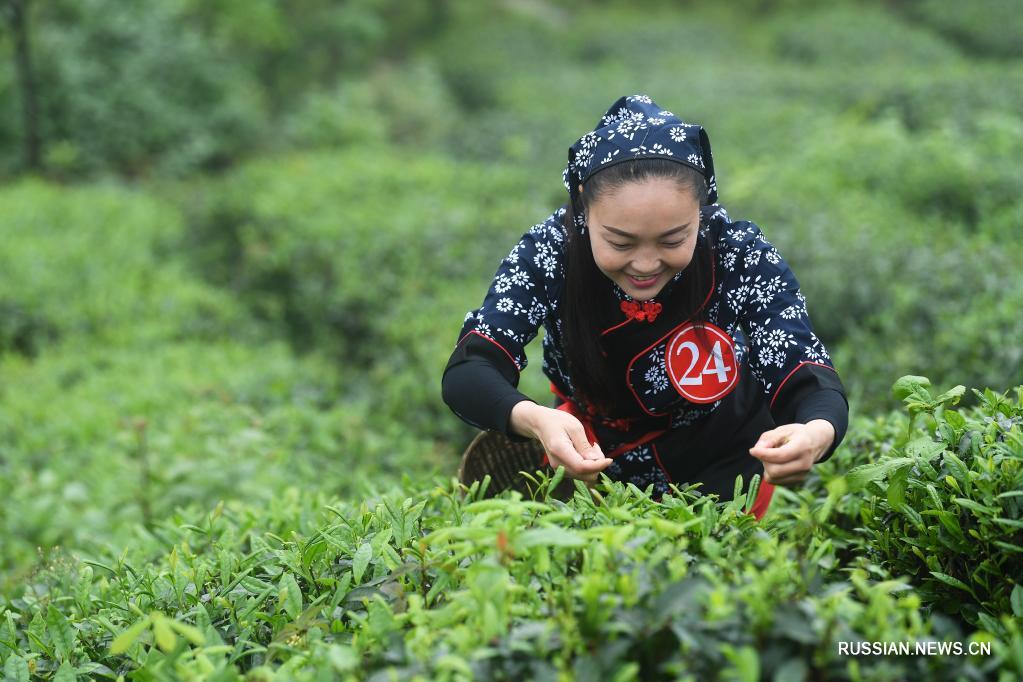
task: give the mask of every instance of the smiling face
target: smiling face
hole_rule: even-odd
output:
[[[629,182],[604,192],[589,203],[586,215],[593,257],[598,269],[634,299],[642,301],[656,296],[668,281],[690,264],[695,249],[700,217],[698,200],[691,191],[679,186],[679,182],[666,178],[650,178]]]

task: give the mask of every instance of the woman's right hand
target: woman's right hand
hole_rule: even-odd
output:
[[[564,466],[567,475],[582,480],[588,484],[595,483],[600,472],[613,462],[610,458],[605,457],[598,443],[589,443],[582,423],[573,415],[565,411],[546,407],[530,401],[521,401],[513,407],[510,417],[512,432],[539,440],[545,449],[552,467]]]

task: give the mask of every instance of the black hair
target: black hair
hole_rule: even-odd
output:
[[[594,173],[587,179],[577,202],[570,202],[565,224],[568,228],[566,288],[562,312],[564,350],[576,399],[603,415],[618,415],[624,407],[616,401],[624,388],[617,388],[605,358],[600,336],[601,331],[621,321],[621,315],[609,318],[614,312],[609,310],[600,293],[608,290],[609,280],[598,268],[593,258],[590,242],[592,231],[588,226],[583,235],[574,224],[574,215],[586,215],[589,207],[597,198],[630,182],[638,182],[653,178],[664,178],[676,181],[680,187],[691,192],[701,207],[706,205],[708,193],[705,177],[700,171],[676,161],[660,158],[639,158],[620,162]],[[707,291],[712,270],[712,252],[709,242],[697,240],[697,248],[678,285],[681,302],[691,320],[698,320]]]

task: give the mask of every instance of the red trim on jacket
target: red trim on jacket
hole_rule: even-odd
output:
[[[563,393],[559,390],[553,382],[550,382],[550,391],[565,402],[569,402],[569,398]]]
[[[456,344],[456,347],[461,344],[463,340],[472,334],[475,334],[499,347],[508,357],[516,368],[517,372],[521,373],[521,369],[509,351],[503,347],[500,343],[476,330],[472,330],[463,335]]]
[[[621,445],[613,451],[609,453],[605,453],[607,457],[614,458],[637,447],[657,438],[667,432],[667,428],[662,430],[649,432],[638,440]]]
[[[809,361],[802,361],[786,376],[775,390],[770,401],[769,407],[772,408],[775,401],[781,389],[791,376],[804,365],[815,365],[823,367],[836,372],[837,373],[836,369],[828,365],[821,363]]]
[[[603,336],[614,330],[627,324],[633,321],[633,318],[627,317],[625,320],[601,332],[600,336]]]

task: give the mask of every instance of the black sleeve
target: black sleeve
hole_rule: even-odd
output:
[[[803,364],[784,383],[772,403],[771,412],[776,424],[799,423],[804,424],[816,419],[823,419],[829,421],[835,429],[835,440],[818,462],[823,462],[830,458],[845,436],[848,426],[848,402],[844,388],[836,372],[829,368],[811,364]]]
[[[501,347],[477,334],[469,333],[460,340],[448,361],[442,379],[442,399],[456,415],[468,424],[480,429],[498,431],[514,442],[526,442],[529,438],[509,432],[510,414],[514,406],[524,400],[534,401],[517,390],[519,371]]]

